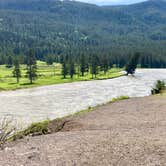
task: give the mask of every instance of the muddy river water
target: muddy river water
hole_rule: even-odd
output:
[[[0,92],[0,117],[4,116],[9,114],[16,118],[23,124],[28,124],[46,119],[54,119],[58,117],[62,117],[79,111],[87,108],[90,106],[94,106],[100,104],[105,103],[109,101],[113,98],[123,95],[133,97],[138,97],[147,96],[151,94],[151,90],[156,80],[166,80],[166,69],[141,69],[136,72],[135,76],[125,76],[113,79],[81,82],[70,83],[48,86],[39,87],[35,88],[19,90],[14,91]]]

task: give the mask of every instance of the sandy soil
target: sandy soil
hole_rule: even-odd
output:
[[[3,166],[85,166],[107,166],[111,165],[116,166],[143,166],[166,165],[166,97],[158,96],[149,96],[151,97],[135,98],[105,105],[97,108],[95,111],[75,117],[65,124],[63,131],[57,133],[44,136],[40,136],[21,140],[2,151],[0,151],[0,165]]]

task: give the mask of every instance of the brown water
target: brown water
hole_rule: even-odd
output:
[[[13,116],[18,119],[20,123],[24,124],[28,124],[46,119],[54,119],[58,117],[62,117],[79,111],[87,108],[90,106],[95,106],[99,104],[105,103],[109,101],[113,98],[124,95],[126,96],[135,97],[147,96],[151,94],[151,90],[153,86],[155,81],[159,79],[166,80],[166,69],[141,69],[136,72],[135,77],[129,76],[125,76],[114,79],[106,80],[79,82],[47,86],[40,87],[28,89],[4,92],[0,92],[0,117],[9,114]]]

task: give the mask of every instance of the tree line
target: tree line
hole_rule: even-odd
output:
[[[85,73],[89,73],[89,71],[92,75],[92,79],[97,77],[97,74],[100,72],[104,72],[102,73],[106,74],[113,64],[111,63],[110,62],[109,56],[105,55],[104,55],[100,57],[94,54],[91,55],[87,57],[85,53],[84,55],[82,52],[81,56],[78,57],[73,59],[72,56],[72,54],[68,54],[64,56],[63,56],[58,60],[56,61],[55,57],[52,55],[50,55],[46,56],[45,63],[46,61],[47,65],[51,65],[55,62],[61,63],[62,65],[62,69],[61,73],[63,78],[66,79],[66,76],[69,75],[72,80],[74,76],[77,73],[83,77],[85,76]],[[37,77],[37,61],[34,50],[32,49],[30,49],[30,50],[26,56],[26,58],[24,62],[23,60],[18,57],[16,57],[8,56],[6,63],[6,67],[9,68],[13,67],[14,66],[13,72],[13,76],[16,77],[18,84],[22,75],[21,72],[20,64],[22,64],[22,62],[27,65],[27,69],[26,76],[30,81],[31,85],[33,82]]]
[[[166,67],[166,34],[164,29],[166,21],[166,11],[161,8],[156,8],[157,15],[146,12],[148,6],[150,11],[151,7],[155,5],[154,2],[148,1],[145,6],[142,6],[141,10],[135,6],[125,6],[125,8],[102,7],[70,1],[54,1],[56,2],[49,1],[35,2],[29,0],[25,2],[14,1],[9,6],[8,1],[6,7],[4,6],[6,1],[0,6],[1,10],[0,11],[1,18],[0,19],[0,64],[11,64],[11,59],[16,56],[19,56],[20,62],[26,64],[26,55],[30,48],[35,48],[35,53],[37,60],[48,61],[52,59],[56,62],[61,62],[64,56],[70,52],[70,57],[77,63],[76,59],[80,58],[82,53],[85,54],[86,60],[90,55],[92,53],[99,57],[105,54],[109,56],[110,62],[119,67],[123,67],[127,62],[131,54],[137,51],[141,52],[139,63],[141,67],[152,68],[161,68]],[[160,4],[162,2],[158,2],[160,7],[165,6]]]
[[[141,67],[140,62],[141,54],[138,52],[133,54],[128,57],[128,61],[118,61],[117,65],[114,60],[113,62],[113,57],[107,54],[103,54],[102,56],[97,55],[99,54],[92,53],[90,54],[80,53],[80,56],[73,56],[73,53],[69,53],[56,59],[55,55],[50,55],[50,54],[46,56],[45,61],[47,65],[51,65],[55,62],[61,63],[62,67],[61,75],[64,80],[69,75],[72,80],[75,74],[77,74],[80,76],[84,77],[86,72],[87,73],[91,73],[92,77],[92,79],[97,77],[98,74],[102,72],[103,74],[107,74],[107,73],[111,68],[116,67],[124,68],[126,72],[127,76],[129,74],[134,74],[136,69],[138,65]],[[34,49],[30,49],[26,56],[26,58],[23,63],[26,64],[27,68],[26,76],[29,80],[31,85],[33,82],[37,77],[37,60]],[[20,65],[23,61],[18,57],[13,58],[12,56],[9,56],[6,62],[6,68],[10,68],[14,66],[13,73],[13,77],[16,77],[17,81],[18,84],[20,82],[19,81],[22,76]]]
[[[27,67],[26,77],[29,79],[31,85],[33,82],[37,77],[37,63],[35,55],[33,50],[31,49],[28,54],[26,63]],[[15,58],[13,63],[14,67],[13,72],[13,77],[16,77],[17,81],[18,84],[21,77],[22,77],[21,73],[20,64],[19,58]],[[8,65],[7,67],[9,67]],[[10,67],[12,67],[11,65]]]

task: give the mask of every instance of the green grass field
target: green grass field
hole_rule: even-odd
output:
[[[85,73],[85,75],[86,76],[82,77],[78,74],[75,74],[74,78],[70,80],[70,76],[66,76],[68,77],[65,79],[62,78],[61,71],[61,65],[59,64],[54,64],[49,66],[44,62],[39,61],[37,62],[38,72],[37,70],[38,77],[36,81],[32,84],[29,84],[29,80],[26,77],[26,67],[25,65],[21,65],[21,69],[22,77],[19,84],[16,83],[16,78],[14,78],[12,73],[13,69],[14,68],[6,68],[6,66],[4,65],[0,65],[0,90],[13,90],[17,89],[33,87],[37,86],[48,85],[56,84],[73,82],[78,81],[85,81],[97,79],[105,79],[118,77],[122,75],[120,72],[122,69],[117,68],[113,68],[108,71],[106,75],[102,72],[98,74],[96,78],[92,79],[92,75],[89,73]]]

